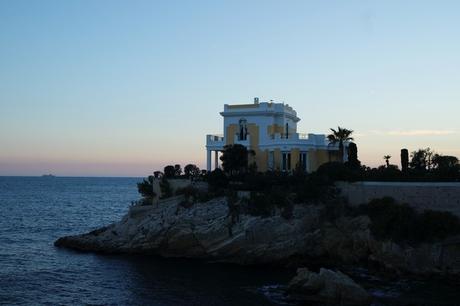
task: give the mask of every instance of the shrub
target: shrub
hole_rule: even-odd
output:
[[[460,234],[460,223],[458,217],[449,212],[445,212],[429,210],[425,210],[424,212],[419,215],[418,222],[417,230],[416,232],[417,236],[417,240],[422,241],[433,242],[437,240],[446,238],[453,235]]]
[[[190,185],[183,188],[181,188],[176,191],[176,195],[184,195],[186,201],[189,202],[191,201],[193,203],[197,202],[199,193],[199,191],[197,188]]]
[[[396,165],[390,165],[386,166],[381,166],[377,168],[368,169],[364,174],[363,177],[368,180],[389,181],[396,181],[400,180],[403,176],[402,172],[400,171]]]
[[[138,192],[145,198],[149,198],[151,199],[155,197],[157,195],[156,194],[153,190],[153,182],[154,178],[153,176],[149,176],[147,179],[143,179],[143,181],[139,183],[137,183]]]
[[[435,154],[432,160],[434,171],[437,175],[441,177],[452,178],[456,178],[456,177],[460,178],[460,164],[458,158],[454,156],[447,156],[436,154]]]
[[[176,164],[175,166],[174,164],[174,176],[179,177],[182,173],[182,169],[180,164]]]
[[[173,178],[175,175],[176,171],[175,167],[171,165],[166,165],[168,166],[164,167],[164,177],[169,178]]]
[[[295,191],[296,195],[296,202],[309,202],[312,200],[322,199],[323,200],[333,198],[337,195],[338,191],[333,184],[333,182],[328,176],[324,175],[319,175],[318,173],[314,173],[309,175],[301,182],[297,186]]]
[[[171,187],[167,179],[166,180],[166,176],[164,176],[160,182],[159,184],[160,186],[161,194],[161,198],[163,199],[171,197],[173,194]]]
[[[368,215],[372,221],[371,230],[374,236],[378,239],[390,239],[399,242],[404,242],[413,240],[414,235],[413,231],[416,225],[416,214],[413,208],[406,204],[397,204],[393,198],[386,197],[381,199],[374,199],[367,204],[360,207],[364,213]]]
[[[215,169],[215,170],[209,173],[208,173],[206,178],[210,189],[210,191],[215,191],[220,189],[224,189],[228,184],[228,179],[224,172],[223,171],[219,169]]]
[[[189,164],[184,167],[184,174],[188,177],[194,178],[198,178],[200,176],[201,172],[201,170],[195,165],[193,164]]]
[[[275,186],[271,189],[263,192],[251,191],[247,206],[247,213],[254,216],[268,217],[274,214],[276,207],[282,209],[282,213],[287,217],[292,214],[292,202],[287,191],[279,186]]]
[[[345,163],[337,162],[329,162],[323,164],[317,169],[316,174],[322,176],[326,177],[333,181],[341,180],[346,181],[354,181],[359,179],[359,168],[357,168],[353,165]]]
[[[460,233],[460,222],[459,218],[449,212],[442,212],[427,210],[422,213],[417,213],[413,208],[406,204],[399,204],[392,198],[387,197],[379,199],[375,199],[366,204],[360,206],[359,210],[361,214],[365,214],[369,216],[372,222],[370,229],[373,235],[378,239],[389,239],[399,243],[403,243],[416,244],[426,242],[433,242]]]
[[[250,196],[247,207],[247,213],[254,216],[269,217],[273,215],[275,206],[269,195],[263,193],[252,191],[250,194]]]

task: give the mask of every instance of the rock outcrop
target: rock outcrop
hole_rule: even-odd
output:
[[[371,296],[359,285],[346,275],[339,271],[335,272],[324,268],[320,269],[319,273],[312,272],[305,268],[301,268],[297,270],[297,274],[291,281],[288,286],[288,291],[294,300],[301,300],[313,302],[318,302],[322,304],[341,305],[369,305],[371,302]]]
[[[246,264],[280,263],[314,261],[318,264],[326,261],[330,264],[356,264],[362,262],[373,263],[391,273],[440,274],[460,274],[460,239],[453,239],[435,244],[428,244],[417,247],[401,246],[391,242],[374,240],[369,229],[370,221],[367,216],[349,217],[341,217],[333,221],[322,221],[321,216],[322,205],[295,205],[291,219],[285,219],[279,214],[264,218],[241,214],[237,216],[229,212],[226,198],[217,198],[205,203],[197,203],[187,208],[181,205],[182,197],[175,197],[153,205],[131,207],[129,212],[121,221],[86,234],[59,238],[54,245],[86,251],[92,251],[112,253],[146,253],[169,257],[197,258],[206,260]]]
[[[280,215],[264,218],[242,215],[237,218],[230,216],[227,203],[225,198],[218,198],[205,203],[197,203],[188,209],[179,205],[181,198],[174,198],[168,201],[162,201],[157,205],[132,207],[127,215],[121,221],[104,228],[82,235],[64,237],[57,240],[54,245],[87,251],[94,251],[114,253],[151,253],[166,257],[176,257],[197,258],[244,264],[251,264],[270,263],[284,260],[293,256],[298,256],[306,253],[312,247],[313,239],[316,235],[314,231],[319,225],[319,208],[315,206],[301,207],[294,208],[293,219],[287,220]]]

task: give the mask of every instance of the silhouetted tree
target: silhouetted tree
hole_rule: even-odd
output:
[[[174,176],[179,177],[182,173],[182,169],[180,164],[176,164],[174,167]]]
[[[160,171],[156,171],[153,173],[155,178],[158,179],[162,177],[163,175],[164,174]]]
[[[352,167],[352,168],[356,168],[360,167],[361,163],[358,159],[358,151],[357,146],[355,143],[351,142],[348,147],[348,165]]]
[[[242,145],[238,144],[228,145],[224,146],[224,150],[222,156],[219,158],[222,162],[222,166],[225,172],[231,175],[233,175],[247,172],[248,168],[248,154],[252,154],[255,155],[255,152],[252,150],[248,151],[246,147]]]
[[[439,176],[444,177],[450,177],[448,178],[456,177],[460,175],[460,166],[458,158],[454,156],[445,156],[437,154],[435,154],[432,159],[433,168],[434,170]]]
[[[349,130],[345,128],[341,128],[340,125],[337,130],[331,128],[332,133],[327,136],[328,140],[329,140],[330,144],[334,145],[338,143],[339,145],[339,149],[340,159],[343,163],[344,147],[344,142],[349,141],[353,141],[354,139],[350,136],[353,132],[353,130]]]
[[[174,166],[170,165],[167,165],[164,169],[164,177],[169,178],[173,178],[175,174],[175,170]]]
[[[196,178],[196,177],[200,176],[201,172],[201,171],[196,165],[192,164],[189,164],[184,167],[184,174],[188,177]]]
[[[391,155],[386,155],[382,158],[384,159],[386,163],[386,164],[387,169],[390,165],[389,160],[391,159]]]
[[[420,149],[416,151],[412,152],[411,157],[410,167],[414,170],[421,172],[431,169],[431,158],[433,154],[433,153],[430,148],[425,148],[427,149]]]
[[[148,199],[154,199],[152,198],[156,197],[156,193],[153,190],[153,185],[154,177],[149,175],[147,179],[143,179],[143,181],[139,183],[137,183],[138,192],[143,196],[141,197]]]
[[[404,148],[405,149],[401,149],[401,168],[402,172],[407,173],[409,165],[409,155],[408,150]]]

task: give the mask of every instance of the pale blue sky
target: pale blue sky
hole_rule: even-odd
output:
[[[329,128],[339,125],[355,130],[360,159],[366,164],[375,166],[383,163],[382,155],[393,154],[392,162],[399,163],[399,151],[403,146],[411,150],[428,146],[441,153],[460,156],[460,17],[460,1],[110,1],[12,1],[0,1],[0,175],[38,175],[50,172],[59,175],[143,176],[170,163],[196,163],[204,168],[205,156],[205,133],[222,133],[222,119],[218,113],[225,103],[250,103],[254,97],[284,101],[295,108],[302,119],[298,132],[327,133]]]

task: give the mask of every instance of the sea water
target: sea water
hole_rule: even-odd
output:
[[[194,260],[164,259],[152,256],[105,255],[79,252],[54,247],[53,242],[61,236],[84,233],[117,221],[127,212],[131,201],[139,199],[136,184],[142,178],[85,178],[63,177],[0,177],[0,304],[11,305],[211,305],[289,305],[294,304],[283,294],[283,290],[296,270],[271,267],[245,267],[234,265],[212,264]],[[374,305],[460,305],[460,289],[453,283],[432,280],[423,282],[405,279],[388,281],[371,276],[362,269],[347,271],[374,296]]]
[[[220,305],[271,305],[278,302],[271,299],[265,288],[285,283],[292,275],[292,271],[254,267],[250,268],[231,265],[208,264],[193,260],[169,260],[151,256],[120,256],[78,252],[54,247],[53,242],[61,236],[83,233],[119,220],[127,211],[132,200],[138,199],[136,184],[141,178],[83,178],[61,177],[0,177],[0,303],[10,305]]]

